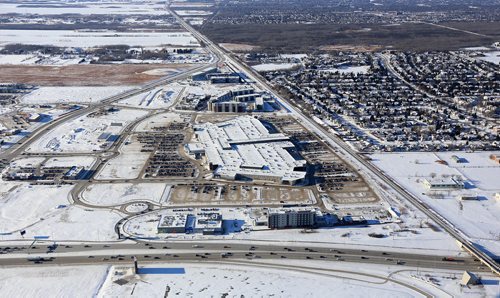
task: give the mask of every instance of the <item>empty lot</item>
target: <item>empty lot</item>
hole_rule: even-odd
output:
[[[43,86],[99,86],[122,85],[132,85],[141,84],[149,81],[154,80],[166,75],[175,73],[193,66],[190,64],[179,64],[157,65],[142,64],[138,65],[79,65],[57,66],[34,66],[12,65],[1,65],[0,81],[4,81],[31,84]]]

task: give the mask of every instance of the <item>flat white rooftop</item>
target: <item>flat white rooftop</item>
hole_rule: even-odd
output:
[[[207,123],[195,126],[197,141],[196,146],[188,146],[187,149],[194,148],[204,148],[206,157],[209,164],[216,166],[215,174],[228,179],[235,179],[237,175],[264,179],[269,178],[291,181],[295,181],[305,178],[305,171],[294,171],[298,167],[303,167],[307,164],[305,160],[297,160],[286,150],[294,147],[287,136],[280,133],[271,134],[259,120],[250,116],[241,116],[218,124]]]

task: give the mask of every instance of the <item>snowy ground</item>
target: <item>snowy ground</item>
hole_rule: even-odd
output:
[[[135,201],[150,201],[158,203],[163,199],[167,198],[170,191],[170,186],[160,183],[140,183],[136,184],[128,183],[124,183],[104,184],[94,183],[85,190],[82,195],[85,202],[100,206],[104,206],[119,205]]]
[[[15,54],[11,55],[0,55],[0,64],[15,65],[47,65],[58,66],[69,65],[80,64],[82,58],[78,57],[72,58],[64,58],[55,56],[35,54],[20,54],[18,55]]]
[[[131,265],[115,266],[53,266],[14,268],[1,268],[0,273],[0,287],[4,297],[95,297],[160,297],[167,296],[192,297],[232,297],[327,297],[338,295],[349,297],[421,297],[421,293],[436,297],[497,297],[499,292],[499,279],[489,274],[478,274],[486,284],[463,289],[459,284],[462,272],[441,270],[430,270],[411,268],[404,270],[400,267],[362,264],[336,262],[292,260],[262,260],[257,262],[244,260],[233,263],[169,263],[139,264],[139,269],[158,268],[184,268],[184,274],[149,274],[133,275]],[[118,280],[125,283],[121,285],[114,282]],[[389,275],[392,281],[385,280]]]
[[[47,219],[63,212],[64,208],[57,208],[61,205],[69,205],[68,196],[72,186],[51,186],[39,185],[17,184],[2,182],[3,186],[8,189],[2,189],[0,196],[0,233],[14,232],[18,230],[26,228],[33,224],[43,221],[43,218]],[[15,237],[18,237],[17,232]]]
[[[77,47],[86,48],[109,45],[123,45],[150,47],[165,45],[184,46],[200,46],[197,41],[189,32],[124,32],[106,31],[92,32],[64,30],[0,30],[0,46],[18,43],[25,44],[50,45],[64,47]]]
[[[49,240],[60,241],[108,241],[117,240],[117,236],[114,229],[115,224],[123,217],[114,211],[104,210],[97,210],[85,209],[78,206],[70,205],[64,208],[57,209],[57,212],[44,214],[43,221],[41,219],[31,226],[26,228],[26,233],[23,239],[32,239],[36,236],[48,236]],[[1,235],[0,240],[18,240],[23,238],[17,232],[10,235]],[[17,208],[19,208],[26,205],[18,205]]]
[[[69,195],[72,185],[55,186],[51,185],[30,185],[26,183],[12,182],[1,182],[0,187],[0,240],[33,239],[34,236],[49,236],[51,240],[109,241],[117,239],[113,226],[122,218],[117,213],[106,210],[89,210],[69,204]],[[25,230],[26,234],[22,237],[18,230]]]
[[[92,297],[97,294],[102,283],[107,274],[108,266],[102,265],[98,266],[50,266],[23,268],[3,268],[0,271],[0,288],[2,297]]]
[[[122,144],[119,150],[120,155],[109,160],[99,173],[98,172],[94,179],[133,179],[138,178],[142,169],[145,165],[150,155],[148,152],[141,152],[142,146],[139,142],[130,142],[131,137],[129,136],[127,140]]]
[[[335,68],[331,69],[323,70],[320,71],[327,72],[338,72],[341,74],[351,74],[349,73],[356,74],[365,74],[368,72],[369,68],[369,66],[346,66],[344,67]]]
[[[120,93],[133,88],[130,86],[111,86],[107,87],[41,87],[22,97],[21,103],[28,104],[37,104],[60,103],[96,103],[106,98]]]
[[[118,111],[112,112],[102,115],[91,117],[85,115],[65,123],[50,131],[44,138],[40,138],[29,147],[26,151],[33,152],[87,152],[98,151],[111,145],[111,142],[97,139],[104,133],[108,133],[113,136],[117,136],[128,124],[138,118],[147,114],[146,111],[126,109],[121,109]]]
[[[480,57],[479,59],[481,60],[490,62],[495,64],[500,65],[500,51],[494,51],[490,52],[483,52],[484,57]]]
[[[189,23],[191,25],[202,25],[204,23],[205,19],[201,17],[184,17],[183,19]]]
[[[180,122],[181,118],[179,114],[177,113],[172,113],[168,112],[166,113],[162,113],[154,115],[142,121],[136,126],[134,131],[137,132],[143,132],[150,131],[155,127],[165,126],[169,123],[174,122]]]
[[[52,5],[49,3],[47,7],[41,5],[25,6],[20,6],[16,3],[0,3],[0,11],[5,14],[9,13],[26,14],[52,15],[57,14],[82,14],[86,15],[91,14],[117,14],[130,15],[134,14],[159,15],[165,15],[169,14],[161,3],[156,4],[151,2],[137,2],[133,3],[113,2],[88,2],[82,3],[83,7],[76,5],[72,6],[70,2],[64,2],[64,6]]]
[[[302,54],[298,53],[300,54],[280,54],[281,59],[282,58],[289,59],[298,59],[300,60],[308,56],[307,54]]]
[[[180,16],[204,16],[211,15],[212,13],[211,11],[205,10],[175,10],[176,13]]]
[[[500,211],[500,202],[494,199],[494,194],[500,191],[500,184],[498,178],[500,174],[500,165],[496,164],[488,158],[491,152],[477,152],[473,153],[455,152],[441,152],[437,153],[389,153],[372,155],[373,163],[390,175],[399,183],[430,206],[454,225],[474,240],[485,247],[494,254],[500,254],[500,244],[498,240],[500,236],[500,219],[498,215]],[[438,178],[444,175],[455,175],[460,176],[468,182],[468,189],[451,191],[430,191],[423,186],[422,181],[434,174]],[[460,195],[477,195],[480,199],[476,201],[462,201],[456,198]],[[468,161],[465,163],[456,163],[451,159],[451,155],[456,155]],[[449,165],[438,164],[435,160],[445,160]]]
[[[20,167],[36,167],[42,163],[45,159],[45,157],[27,157],[25,158],[21,158],[13,160],[10,164],[11,167],[19,168]]]
[[[92,166],[92,165],[96,160],[94,157],[90,156],[70,156],[66,157],[63,156],[59,157],[54,157],[47,160],[44,164],[44,166],[49,167],[63,167],[82,166],[88,169]]]
[[[139,108],[152,109],[164,109],[170,107],[175,101],[178,97],[182,95],[183,87],[178,84],[171,84],[167,86],[159,88],[143,93],[133,96],[118,102],[118,105],[130,106]]]
[[[112,274],[122,268],[116,267],[111,270],[97,297],[121,297],[131,295],[138,297],[157,297],[164,296],[168,286],[168,296],[189,297],[235,297],[270,297],[274,296],[281,297],[326,297],[331,295],[333,290],[348,297],[352,296],[375,297],[411,297],[416,294],[409,289],[392,283],[378,284],[369,279],[357,281],[331,276],[317,275],[312,273],[298,272],[291,270],[281,270],[272,268],[227,264],[158,264],[145,267],[179,267],[185,269],[185,274],[179,274],[163,275],[159,274],[141,275],[140,279],[130,276],[116,275]],[[118,279],[130,279],[129,283],[121,286],[113,282]]]
[[[93,156],[60,156],[58,157],[47,158],[45,157],[33,157],[19,158],[12,161],[9,165],[4,171],[5,172],[12,169],[27,167],[37,168],[38,167],[67,167],[80,166],[86,169],[90,169],[96,160]]]
[[[274,71],[292,69],[292,68],[300,66],[302,64],[296,63],[264,63],[266,64],[261,64],[252,66],[252,68],[256,70],[261,72],[268,71]]]

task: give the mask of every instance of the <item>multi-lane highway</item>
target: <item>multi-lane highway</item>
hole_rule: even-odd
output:
[[[252,244],[240,243],[196,242],[176,241],[163,243],[103,243],[71,244],[35,243],[31,245],[20,245],[0,246],[0,260],[3,265],[59,264],[129,263],[134,255],[140,262],[182,261],[207,261],[212,260],[265,259],[321,260],[326,261],[408,266],[423,268],[436,268],[454,270],[465,270],[484,271],[489,269],[469,257],[459,257],[448,259],[438,256],[409,253],[393,252],[386,252],[358,249],[337,248],[296,245],[287,246],[264,243]]]

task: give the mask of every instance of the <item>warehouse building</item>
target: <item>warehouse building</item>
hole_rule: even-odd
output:
[[[423,182],[424,186],[430,190],[437,190],[456,189],[462,189],[464,188],[464,184],[463,182],[456,179],[456,178],[449,177],[447,178],[427,178],[423,180]]]
[[[250,116],[242,116],[231,120],[216,124],[206,123],[194,127],[196,141],[185,146],[186,151],[195,158],[201,159],[207,168],[214,171],[214,177],[229,180],[260,181],[288,185],[294,185],[305,182],[307,161],[291,156],[290,151],[295,151],[295,146],[290,142],[288,137],[280,133],[271,134],[259,120]]]
[[[223,234],[223,218],[221,213],[217,212],[204,212],[194,215],[189,212],[176,212],[174,213],[169,213],[161,215],[157,228],[157,233],[185,233],[189,234],[194,233],[201,233],[205,235]]]
[[[207,213],[198,213],[196,217],[196,224],[194,230],[197,233],[201,233],[205,235],[209,235],[222,234],[223,232],[223,222],[221,213],[215,212],[211,212]]]
[[[186,233],[186,227],[188,216],[188,214],[182,213],[177,213],[175,214],[166,214],[161,216],[157,229],[158,233]]]

